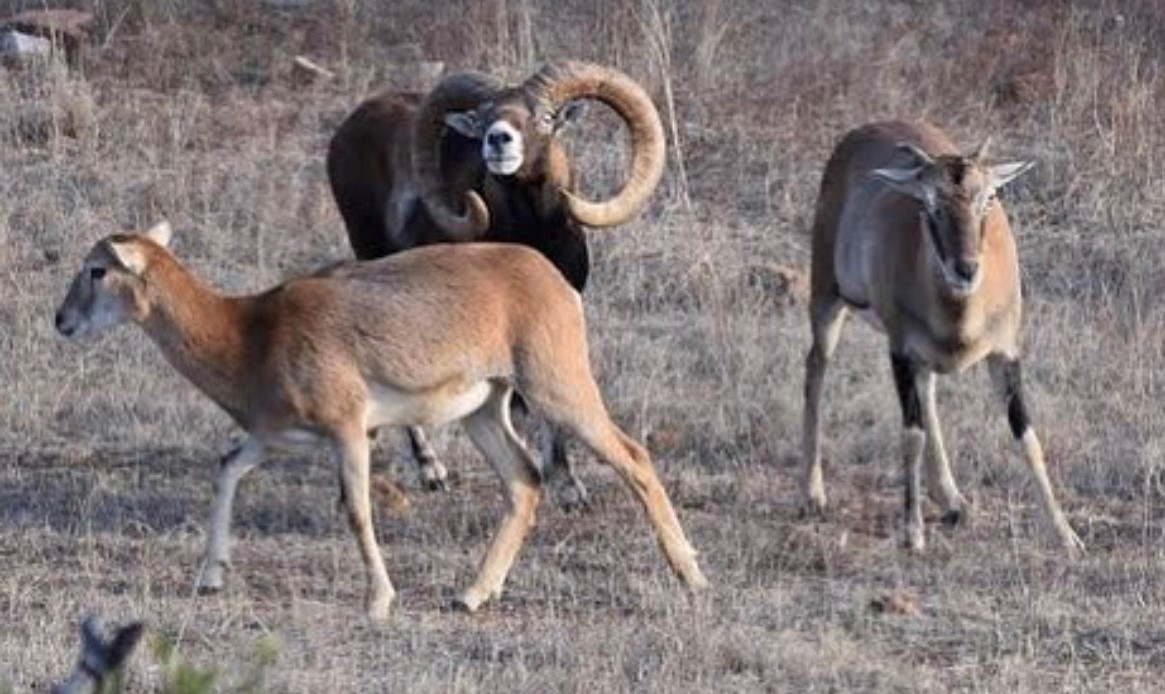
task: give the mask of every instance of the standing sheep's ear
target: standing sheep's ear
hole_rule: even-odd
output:
[[[998,188],[1008,183],[1032,168],[1035,162],[1029,161],[1018,161],[1009,163],[993,165],[989,167],[990,177],[990,183],[993,188]]]
[[[163,220],[144,232],[144,235],[162,247],[168,247],[172,237],[172,227],[168,221]]]
[[[447,113],[444,118],[446,126],[463,136],[472,139],[481,139],[482,135],[482,131],[481,124],[475,112],[471,111]]]
[[[927,175],[928,167],[922,166],[908,168],[887,168],[871,170],[869,176],[889,186],[897,191],[919,200],[929,209],[934,206],[936,196],[935,187],[931,178]]]

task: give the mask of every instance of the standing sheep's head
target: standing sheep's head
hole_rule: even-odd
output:
[[[538,182],[547,178],[556,137],[565,126],[579,118],[588,99],[599,100],[611,107],[627,125],[631,135],[632,159],[630,175],[619,192],[606,201],[588,201],[566,190],[561,191],[567,211],[576,221],[591,227],[608,227],[624,223],[640,211],[661,179],[665,162],[665,140],[659,116],[648,95],[633,79],[614,69],[586,63],[566,62],[548,64],[516,88],[502,88],[496,81],[475,73],[459,73],[446,78],[428,95],[415,121],[413,163],[424,201],[433,219],[450,234],[467,238],[478,235],[489,227],[489,213],[479,194],[473,191],[464,192],[466,212],[460,215],[450,208],[446,188],[439,175],[439,139],[445,127],[481,143],[481,159],[490,175]]]
[[[996,201],[997,190],[1031,168],[1032,162],[1024,161],[992,165],[985,163],[988,140],[984,142],[968,155],[949,154],[933,156],[912,143],[899,143],[899,152],[913,160],[910,165],[873,169],[871,175],[900,193],[914,198],[919,204],[920,221],[925,232],[923,241],[929,249],[936,276],[955,297],[967,297],[977,290],[983,277],[982,260],[987,222],[992,215],[1003,215]]]

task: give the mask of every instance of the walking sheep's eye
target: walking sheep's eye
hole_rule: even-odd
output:
[[[106,268],[102,267],[94,267],[90,269],[90,276],[92,280],[97,281],[101,280],[106,274]]]

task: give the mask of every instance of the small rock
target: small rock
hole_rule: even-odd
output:
[[[376,475],[371,478],[371,494],[380,507],[393,515],[402,515],[411,507],[411,503],[407,495],[391,480],[381,475]]]
[[[870,603],[870,609],[877,614],[892,614],[910,616],[918,615],[920,611],[917,597],[908,593],[894,592],[873,598]]]
[[[808,302],[810,294],[810,281],[808,272],[802,268],[776,263],[766,263],[750,267],[748,271],[748,283],[784,305],[794,305]]]
[[[0,27],[28,36],[40,38],[47,41],[49,51],[54,44],[63,47],[67,62],[74,65],[87,35],[87,29],[94,19],[93,14],[85,11],[66,9],[45,9],[21,12],[0,22]]]
[[[52,44],[48,39],[23,33],[12,29],[0,31],[0,58],[9,63],[23,63],[33,60],[46,58],[51,54]]]

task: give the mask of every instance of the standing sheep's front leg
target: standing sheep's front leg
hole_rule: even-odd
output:
[[[230,528],[234,495],[240,479],[263,461],[264,446],[257,438],[251,437],[223,458],[215,485],[215,496],[211,508],[209,534],[203,562],[197,584],[198,592],[205,594],[220,591],[224,582],[224,572],[229,566],[229,552]]]
[[[1025,459],[1039,489],[1048,519],[1060,543],[1070,555],[1081,554],[1085,548],[1082,541],[1070,526],[1054,494],[1047,471],[1042,446],[1031,424],[1025,403],[1021,364],[1017,358],[999,354],[988,356],[988,365],[994,385],[1007,408],[1008,422],[1014,437],[1022,446]]]
[[[924,523],[920,495],[922,459],[926,442],[920,393],[925,391],[931,377],[931,373],[911,358],[892,350],[891,355],[892,369],[903,417],[902,451],[905,475],[905,525],[904,546],[911,551],[922,551],[925,546]]]

